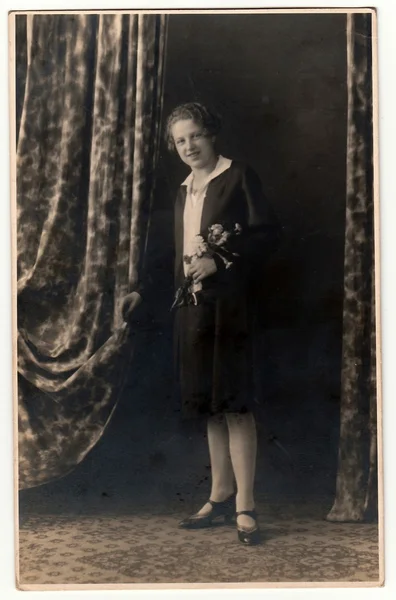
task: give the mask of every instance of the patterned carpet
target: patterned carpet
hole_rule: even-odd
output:
[[[318,508],[272,505],[259,505],[261,526],[265,537],[263,544],[257,547],[245,548],[238,543],[234,526],[217,526],[211,529],[189,532],[176,528],[177,521],[186,513],[172,509],[144,512],[143,507],[129,514],[76,515],[72,516],[30,514],[24,516],[20,529],[20,585],[68,584],[168,583],[299,582],[303,581],[330,582],[379,582],[378,549],[378,529],[376,524],[338,524],[326,522]]]

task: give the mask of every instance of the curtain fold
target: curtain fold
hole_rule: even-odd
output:
[[[347,15],[348,97],[347,181],[344,280],[343,336],[340,431],[337,481],[335,502],[327,518],[332,521],[360,521],[377,513],[377,418],[376,371],[376,333],[375,310],[373,172],[372,107],[372,44],[371,14],[356,14]]]
[[[123,322],[120,312],[122,299],[137,283],[142,274],[159,139],[166,24],[166,15],[132,15],[114,14],[90,15],[62,14],[15,18],[18,43],[25,37],[26,83],[19,83],[20,113],[17,148],[18,382],[19,410],[19,488],[32,487],[65,474],[79,462],[99,439],[114,410],[134,348],[129,329]]]

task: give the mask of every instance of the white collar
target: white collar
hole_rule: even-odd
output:
[[[215,168],[208,176],[206,180],[206,185],[212,180],[228,169],[229,169],[232,163],[232,160],[224,157],[220,155],[217,163]],[[193,178],[193,173],[192,170],[186,179],[181,185],[189,186],[192,182]]]

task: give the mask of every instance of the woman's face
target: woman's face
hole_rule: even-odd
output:
[[[201,125],[190,119],[176,121],[172,126],[171,131],[177,151],[182,161],[193,169],[202,169],[212,164],[215,158],[214,143],[215,139],[205,134]]]

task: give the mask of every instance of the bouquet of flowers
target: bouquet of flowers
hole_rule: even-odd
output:
[[[226,270],[232,266],[234,258],[239,255],[229,249],[228,244],[232,238],[241,234],[242,228],[239,224],[235,224],[231,230],[227,230],[220,224],[214,224],[209,227],[206,237],[199,235],[195,237],[196,246],[195,253],[191,255],[186,255],[182,258],[185,264],[190,264],[195,260],[204,257],[209,257],[218,256],[224,263]],[[193,278],[188,276],[176,292],[174,301],[172,305],[171,310],[184,304],[186,296],[190,291],[193,284]],[[194,298],[194,292],[192,294]]]

